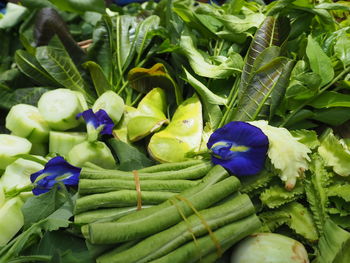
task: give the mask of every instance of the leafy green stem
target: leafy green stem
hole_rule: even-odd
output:
[[[52,258],[52,256],[42,255],[33,255],[29,256],[24,256],[18,257],[14,259],[9,261],[8,263],[12,263],[33,262],[49,262]]]
[[[350,72],[350,67],[347,67],[328,84],[321,89],[320,90],[318,94],[310,99],[307,100],[303,103],[296,109],[289,114],[280,125],[281,126],[285,126],[291,119],[294,116],[302,109],[307,105],[311,103],[314,100],[318,98],[321,94],[327,90],[338,81],[345,75]]]

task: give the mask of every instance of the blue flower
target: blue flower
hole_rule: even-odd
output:
[[[91,128],[100,132],[101,135],[106,134],[112,134],[114,124],[112,120],[108,115],[103,109],[101,109],[95,113],[91,110],[93,109],[89,109],[79,114],[78,113],[77,118],[79,118],[82,116],[87,124],[88,128],[88,133]]]
[[[30,179],[33,184],[34,182],[34,187],[32,191],[34,195],[39,195],[49,191],[56,183],[61,182],[67,186],[74,186],[78,185],[81,168],[73,166],[64,160],[62,157],[58,156],[53,158],[46,164],[44,169],[30,175]]]
[[[227,169],[235,175],[240,176],[251,175],[256,174],[263,169],[269,144],[267,136],[258,128],[250,124],[243,122],[235,121],[227,124],[221,128],[217,129],[211,136],[208,141],[207,146],[212,152],[212,163],[220,165]]]

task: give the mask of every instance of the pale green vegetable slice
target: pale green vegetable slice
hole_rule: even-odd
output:
[[[28,154],[30,151],[32,146],[31,142],[24,138],[19,137],[14,135],[0,134],[0,170],[4,170],[6,167],[17,159],[16,155],[21,154]]]
[[[6,128],[8,129],[15,135],[26,138],[33,142],[46,142],[48,139],[49,127],[37,108],[35,106],[24,104],[18,104],[13,106],[9,112],[6,118]]]
[[[44,169],[44,166],[36,162],[20,158],[19,158],[7,167],[3,175],[0,179],[0,183],[5,191],[9,191],[13,189],[18,189],[28,185],[31,184],[30,177],[31,174],[43,169]]]
[[[62,156],[66,156],[73,147],[87,140],[87,136],[86,133],[80,132],[63,132],[51,131],[49,135],[49,152],[51,153],[55,153]]]
[[[0,208],[4,205],[5,201],[5,194],[2,186],[0,183]]]
[[[124,107],[124,112],[120,122],[119,123],[113,131],[113,135],[118,139],[126,143],[129,143],[128,134],[127,125],[131,119],[139,115],[140,113],[136,108],[126,105]]]
[[[112,91],[106,91],[96,100],[92,108],[93,111],[96,112],[101,109],[105,110],[111,119],[113,120],[114,124],[117,124],[120,120],[123,114],[124,106],[124,102],[122,98],[119,95]]]
[[[91,142],[85,141],[73,147],[69,152],[67,156],[68,162],[75,166],[82,167],[86,162],[90,162],[99,166],[103,168],[115,168],[116,164],[113,156],[110,150],[105,143],[97,141],[98,142]]]
[[[38,104],[38,108],[40,112],[51,128],[57,130],[66,130],[77,127],[81,123],[76,117],[77,114],[83,111],[83,108],[81,104],[80,99],[75,92],[67,89],[54,89],[56,90],[49,91],[43,94],[39,100]]]
[[[21,211],[21,207],[23,203],[19,197],[17,197],[6,201],[4,205],[0,208],[0,246],[6,245],[22,227],[24,223],[24,220],[23,215]]]
[[[203,128],[202,109],[201,103],[198,97],[195,95],[188,99],[181,104],[176,111],[169,125],[163,130],[153,135],[148,146],[148,150],[151,156],[156,160],[160,162],[177,162],[187,160],[186,154],[193,151],[197,151],[200,146]]]
[[[128,139],[133,142],[137,141],[156,131],[160,129],[162,125],[169,122],[165,116],[166,106],[166,100],[164,90],[158,88],[154,88],[141,100],[137,108],[139,112],[138,116],[130,119],[127,125]]]

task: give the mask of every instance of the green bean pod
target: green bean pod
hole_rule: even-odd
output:
[[[184,179],[184,180],[188,179],[193,180],[202,178],[212,167],[211,163],[207,162],[204,162],[197,165],[176,171],[164,171],[152,173],[138,173],[141,180],[179,180]],[[113,170],[103,169],[105,170],[97,169],[92,169],[87,167],[83,167],[80,176],[81,179],[111,179],[130,180],[134,180],[133,172],[128,172],[117,170]]]
[[[139,172],[144,173],[150,173],[166,171],[176,171],[190,167],[204,163],[208,163],[208,161],[204,160],[191,160],[187,161],[179,162],[165,163],[159,164],[144,168],[139,170]]]
[[[153,210],[153,214],[132,221],[126,216],[115,222],[97,223],[90,224],[88,229],[89,233],[88,238],[92,244],[107,244],[123,242],[144,237],[161,231],[174,225],[183,220],[178,210],[181,209],[186,217],[187,217],[194,213],[191,207],[186,203],[182,201],[175,206],[173,202],[177,198],[173,198],[158,206],[157,205],[158,211]],[[187,197],[188,201],[199,211],[204,209],[223,199],[238,190],[240,184],[238,179],[234,177],[229,177],[209,187],[205,190]],[[153,207],[144,211],[154,209]]]
[[[75,224],[87,224],[92,223],[98,221],[113,221],[118,219],[126,215],[137,211],[137,206],[133,206],[131,207],[112,208],[100,209],[85,212],[75,215],[74,220]],[[143,209],[151,207],[151,206],[144,205],[142,208]]]
[[[214,261],[220,257],[217,253],[217,248],[210,236],[211,235],[207,235],[196,240],[196,244],[194,241],[189,242],[168,254],[158,259],[151,261],[153,263],[167,263],[171,262],[182,263],[188,263],[203,262],[202,259],[204,259],[204,262],[216,262]],[[240,240],[249,235],[253,233],[259,229],[261,225],[259,218],[255,214],[220,228],[213,232],[221,247],[223,252]],[[101,263],[102,262],[97,260],[97,263]],[[109,261],[109,263],[113,263],[113,261]]]
[[[189,241],[193,240],[193,234],[196,238],[208,234],[208,230],[199,217],[195,214],[187,218],[187,219],[168,229],[147,238],[127,250],[121,252],[114,250],[102,256],[98,259],[98,263],[146,263],[161,257],[171,252]],[[255,209],[250,199],[247,195],[240,195],[235,198],[221,205],[200,211],[200,215],[205,221],[212,231],[248,216],[254,213]]]
[[[135,182],[131,180],[109,179],[101,179],[97,180],[93,179],[81,179],[79,183],[79,194],[83,195],[109,192],[126,189],[129,190],[135,190]],[[140,179],[140,185],[141,191],[161,191],[178,193],[186,189],[197,185],[201,181],[179,180],[146,180]]]
[[[93,210],[98,208],[119,207],[128,207],[137,205],[138,197],[138,192],[135,190],[122,190],[118,191],[104,193],[89,195],[77,199],[75,209],[75,215],[86,211]],[[150,205],[159,204],[167,200],[171,197],[177,193],[166,192],[142,191],[142,204],[146,205]]]

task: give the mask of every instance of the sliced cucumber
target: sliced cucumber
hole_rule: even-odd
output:
[[[31,174],[43,169],[45,167],[44,166],[36,162],[20,158],[13,162],[12,164],[8,165],[3,175],[0,179],[0,183],[5,191],[9,191],[14,189],[18,189],[28,185],[31,184],[30,177]]]
[[[5,194],[2,186],[0,183],[0,208],[4,205],[5,201]]]
[[[78,132],[57,132],[51,131],[49,137],[49,152],[51,153],[55,153],[62,156],[66,156],[73,147],[81,143],[86,140],[87,140],[87,135],[86,133]]]
[[[116,166],[115,160],[110,150],[105,143],[97,141],[98,142],[90,142],[86,141],[73,147],[69,153],[67,158],[69,163],[79,167],[83,167],[84,163],[90,162],[99,166],[103,168],[115,168]]]
[[[38,108],[40,112],[51,128],[57,130],[66,130],[77,127],[81,123],[76,117],[77,114],[83,111],[83,108],[78,97],[76,92],[66,89],[57,89],[55,90],[49,91],[43,94],[39,100],[38,104]]]
[[[31,142],[24,138],[19,137],[14,135],[0,134],[0,170],[4,170],[6,167],[17,159],[16,155],[21,154],[26,154],[30,152],[32,146]]]
[[[32,150],[31,148],[30,154],[37,155],[46,156],[48,153],[48,147],[47,143],[33,143],[32,146]]]
[[[0,208],[0,246],[3,246],[7,244],[15,235],[22,227],[24,223],[24,219],[21,210],[23,203],[19,197],[17,197],[9,200],[5,202],[5,204],[1,207]]]
[[[35,106],[24,104],[18,104],[13,106],[8,114],[6,118],[6,128],[8,129],[15,135],[26,138],[33,142],[45,142],[48,140],[49,128],[48,124]]]
[[[93,106],[92,111],[96,112],[101,109],[105,110],[111,119],[113,120],[114,124],[117,124],[120,120],[123,114],[124,108],[124,102],[122,98],[114,92],[112,91],[106,91],[96,100]]]

